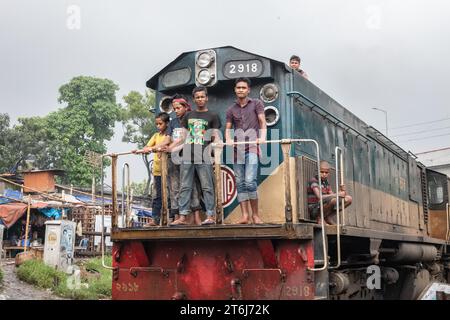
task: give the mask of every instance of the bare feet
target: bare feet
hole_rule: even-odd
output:
[[[262,224],[264,223],[261,219],[257,214],[253,214],[253,216],[252,216],[254,224]]]
[[[200,218],[200,213],[199,211],[195,211],[194,216],[194,223],[197,225],[201,225],[202,223],[201,216]]]
[[[324,225],[333,225],[333,223],[330,223],[325,217],[324,219]],[[318,224],[321,224],[321,219],[319,216],[316,220],[317,225]]]
[[[249,217],[249,215],[245,213],[243,213],[241,219],[236,223],[241,224],[249,224],[251,223]]]
[[[180,215],[180,218],[176,220],[171,223],[170,222],[170,226],[182,225],[186,225],[188,224],[186,220],[186,217],[184,215]]]

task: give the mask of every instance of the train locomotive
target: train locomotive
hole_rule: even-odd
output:
[[[112,252],[113,268],[112,299],[146,299],[241,300],[278,299],[287,300],[348,299],[416,299],[430,283],[450,283],[449,226],[449,177],[422,166],[413,154],[405,151],[377,130],[365,123],[296,71],[279,61],[228,46],[183,53],[146,82],[146,86],[156,91],[157,110],[172,113],[170,97],[176,93],[191,97],[192,88],[202,85],[208,88],[208,109],[219,113],[224,127],[226,110],[234,101],[234,82],[237,77],[248,77],[252,82],[250,97],[264,101],[269,143],[263,145],[258,183],[260,214],[265,223],[260,225],[241,225],[235,223],[240,217],[232,162],[229,158],[230,149],[224,148],[215,166],[218,224],[208,226],[168,226],[165,218],[159,227],[141,228],[120,224],[119,202],[116,193],[116,163],[118,154],[112,154],[113,172]],[[340,212],[335,225],[318,224],[309,216],[306,197],[307,182],[317,173],[319,160],[327,160],[332,166],[330,184],[345,183],[354,204]]]

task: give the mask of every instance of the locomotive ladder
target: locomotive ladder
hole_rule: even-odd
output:
[[[340,231],[341,227],[340,210],[339,187],[344,184],[344,165],[343,152],[341,148],[337,146],[335,149],[335,171],[336,179],[335,177],[336,183],[336,216],[337,222],[336,229],[336,243],[337,257],[337,261],[336,265],[330,266],[329,265],[329,269],[335,269],[340,267],[341,263],[341,236]],[[345,198],[341,198],[342,212],[342,226],[345,222]],[[339,185],[339,177],[341,183]]]

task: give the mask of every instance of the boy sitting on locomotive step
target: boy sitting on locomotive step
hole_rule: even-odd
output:
[[[328,180],[330,167],[327,161],[323,160],[320,163],[320,173],[322,188],[324,219],[326,224],[333,224],[331,219],[336,213],[336,194],[332,190]],[[318,177],[317,175],[308,182],[307,194],[308,198],[308,208],[311,219],[316,219],[317,223],[320,223],[321,216],[320,215],[320,206],[319,199],[320,195]],[[345,185],[341,184],[338,192],[339,198],[343,198],[345,207],[349,206],[352,202],[352,197],[346,194]]]

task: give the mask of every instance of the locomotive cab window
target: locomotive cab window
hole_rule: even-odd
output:
[[[431,209],[443,209],[443,207],[448,201],[448,193],[447,180],[445,175],[427,169],[427,178],[428,190],[429,202]]]
[[[429,189],[429,194],[430,204],[435,205],[443,203],[444,199],[443,196],[444,192],[443,191],[443,187],[440,180],[433,179],[433,180],[429,182],[428,191]]]

